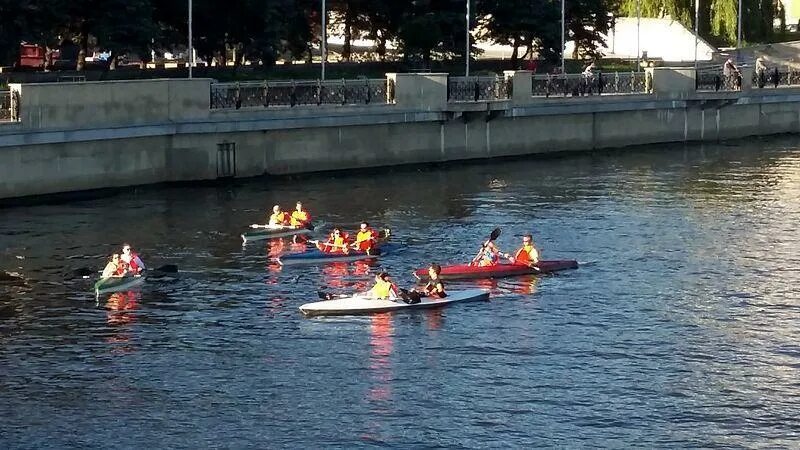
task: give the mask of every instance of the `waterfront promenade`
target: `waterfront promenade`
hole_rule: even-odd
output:
[[[745,69],[742,91],[720,90],[720,75],[716,72],[696,74],[691,68],[658,68],[639,73],[596,74],[594,78],[537,76],[525,71],[508,72],[498,77],[453,77],[437,73],[387,74],[386,79],[309,82],[216,83],[208,79],[182,79],[12,85],[6,96],[5,119],[0,124],[0,199],[152,183],[287,174],[611,148],[672,142],[711,141],[800,131],[800,92],[791,74],[781,75],[779,86],[760,89],[752,87],[752,72]]]

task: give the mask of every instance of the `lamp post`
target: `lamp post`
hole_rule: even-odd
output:
[[[466,32],[465,34],[466,38],[465,61],[465,76],[469,76],[470,49],[470,0],[466,0]]]
[[[637,72],[639,72],[641,68],[641,64],[640,35],[640,0],[637,0],[636,4],[637,18]]]
[[[738,21],[737,23],[738,27],[737,42],[737,61],[741,63],[740,51],[741,53],[742,37],[742,0],[739,0],[738,5]]]
[[[695,0],[695,21],[694,32],[695,36],[694,55],[694,67],[696,73],[698,66],[697,54],[698,48],[698,37],[699,15],[699,0]]]
[[[561,51],[562,49],[561,58],[561,73],[565,75],[565,0],[561,0]]]
[[[188,68],[188,78],[191,79],[192,78],[192,74],[194,59],[193,45],[192,24],[192,0],[188,0],[188,56],[187,60]]]
[[[326,1],[322,0],[321,36],[321,79],[325,81],[325,72],[326,50],[326,40],[327,36],[326,27]]]

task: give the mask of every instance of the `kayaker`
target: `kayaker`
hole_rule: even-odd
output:
[[[307,210],[303,208],[302,204],[299,200],[296,204],[296,209],[292,213],[290,219],[290,223],[293,227],[298,228],[303,228],[308,227],[311,222],[311,217]]]
[[[539,252],[535,247],[531,234],[525,234],[522,239],[522,247],[516,252],[514,256],[507,254],[504,255],[511,263],[529,266],[534,266],[538,264],[539,260]]]
[[[501,252],[493,242],[487,241],[479,251],[478,255],[472,261],[471,265],[480,267],[491,266],[498,264]]]
[[[421,290],[415,289],[408,293],[408,296],[403,295],[403,299],[408,303],[419,303],[420,297],[443,298],[447,297],[447,293],[444,289],[444,284],[438,275],[442,272],[442,266],[433,262],[428,268],[428,278],[430,278],[429,282]]]
[[[316,244],[318,249],[324,252],[329,253],[341,252],[342,253],[349,253],[349,238],[347,234],[342,232],[340,228],[334,228],[326,242],[319,242]]]
[[[102,273],[101,278],[120,277],[125,274],[125,268],[124,264],[120,261],[120,254],[114,253],[109,259]]]
[[[372,298],[379,299],[395,300],[399,298],[397,287],[392,282],[390,275],[386,272],[378,273],[375,278],[376,283],[369,292],[369,294]]]
[[[146,267],[142,261],[137,253],[133,251],[129,243],[124,243],[122,247],[122,254],[120,258],[128,267],[128,269],[132,274],[137,275],[146,269]]]
[[[268,220],[268,226],[282,226],[289,225],[290,221],[290,218],[288,214],[282,211],[280,205],[273,205],[273,212],[270,216]]]
[[[356,236],[355,243],[352,245],[358,250],[366,252],[375,247],[377,240],[377,233],[369,226],[368,222],[365,221],[360,223],[360,228]]]

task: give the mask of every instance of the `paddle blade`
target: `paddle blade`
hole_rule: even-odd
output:
[[[166,273],[177,273],[178,269],[177,265],[172,264],[169,264],[161,266],[158,268],[154,270],[156,271]]]
[[[491,233],[489,239],[489,241],[493,241],[495,240],[499,237],[501,233],[501,229],[498,227],[499,228],[495,228]]]

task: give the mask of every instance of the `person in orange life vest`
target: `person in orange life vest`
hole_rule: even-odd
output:
[[[345,254],[349,253],[349,238],[347,234],[342,232],[339,228],[334,228],[327,241],[323,243],[317,243],[317,248],[322,251],[329,253],[340,252]]]
[[[146,268],[144,264],[137,253],[133,251],[129,243],[124,243],[123,245],[121,259],[124,263],[128,265],[128,269],[130,273],[136,275],[141,274]]]
[[[273,212],[270,216],[268,220],[268,226],[280,226],[289,225],[290,219],[288,214],[282,211],[279,205],[274,205]]]
[[[531,234],[525,234],[522,239],[523,244],[513,257],[508,254],[503,255],[512,263],[529,266],[536,266],[539,261],[539,252],[535,247]]]
[[[303,209],[302,203],[298,201],[296,204],[296,209],[291,213],[290,224],[296,228],[304,228],[309,226],[311,222],[311,217],[307,210]]]
[[[360,229],[357,234],[355,241],[354,246],[357,250],[364,251],[368,251],[376,246],[377,240],[377,233],[371,228],[366,221],[360,224]]]
[[[476,266],[484,267],[485,266],[493,266],[499,264],[499,258],[501,254],[500,250],[495,246],[493,242],[490,241],[485,244],[478,255],[473,260],[471,265]]]

